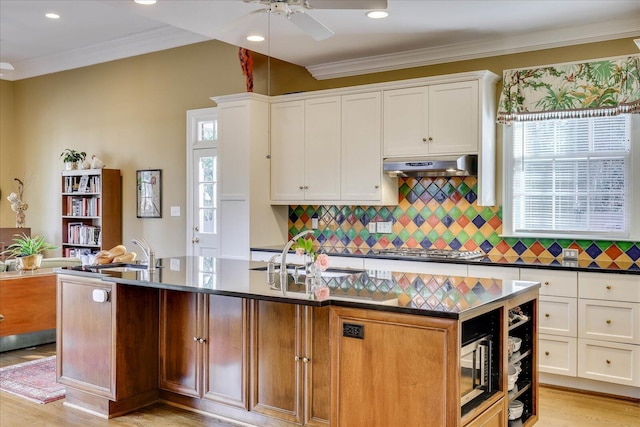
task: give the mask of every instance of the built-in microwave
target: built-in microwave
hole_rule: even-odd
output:
[[[493,360],[492,353],[493,347],[491,335],[484,335],[462,344],[461,353],[461,362],[460,389],[461,405],[463,407],[477,397],[486,393],[487,397],[492,391],[492,366]]]

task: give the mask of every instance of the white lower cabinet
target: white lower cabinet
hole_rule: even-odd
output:
[[[520,280],[520,269],[513,267],[505,267],[485,266],[479,265],[469,264],[467,273],[469,277],[488,278],[492,278],[502,280]]]
[[[636,303],[622,302],[618,301],[614,302],[584,299],[579,299],[579,323],[580,327],[579,336],[581,338],[596,339],[615,342],[633,344],[640,344],[640,304]]]
[[[578,339],[578,376],[585,378],[602,381],[637,387],[640,386],[640,346],[634,345],[587,339]]]
[[[567,337],[572,337],[575,339],[577,332],[577,319],[576,312],[577,302],[576,298],[572,298],[548,296],[540,296],[539,301],[539,320],[538,325],[540,334],[546,334],[561,335]]]
[[[549,373],[560,375],[573,376],[577,375],[577,338],[552,335],[547,335],[539,334],[539,370]]]

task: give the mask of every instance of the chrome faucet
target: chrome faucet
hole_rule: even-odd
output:
[[[149,243],[143,238],[138,239],[132,239],[132,243],[139,246],[147,257],[147,269],[150,271],[154,271],[156,268],[156,264],[155,251],[151,247]]]
[[[305,230],[292,237],[292,239],[288,241],[283,250],[281,254],[280,273],[280,280],[281,288],[284,292],[286,287],[287,279],[287,275],[286,256],[291,247],[299,238],[303,237],[308,234],[313,234],[315,230]]]

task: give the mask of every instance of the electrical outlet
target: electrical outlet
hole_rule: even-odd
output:
[[[312,229],[314,229],[314,230],[318,229],[318,218],[312,218]]]
[[[180,206],[171,206],[170,210],[171,216],[175,216],[179,217],[181,213]]]
[[[377,232],[376,223],[377,222],[371,221],[368,225],[368,229],[369,233],[375,233]]]
[[[378,233],[392,233],[392,222],[390,221],[385,221],[381,222],[377,222],[377,229]]]
[[[170,270],[175,271],[180,271],[180,259],[175,258],[171,258],[173,259],[170,259]]]
[[[392,279],[392,275],[391,271],[383,270],[376,270],[376,278],[383,280],[390,280]]]
[[[562,254],[563,260],[577,260],[578,258],[578,249],[563,249]]]

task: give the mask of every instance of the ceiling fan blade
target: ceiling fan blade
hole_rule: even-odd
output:
[[[387,0],[308,0],[309,6],[313,9],[387,9]]]
[[[335,34],[332,30],[327,27],[308,14],[300,10],[290,14],[288,19],[308,34],[314,39],[320,41],[329,38]]]
[[[0,62],[0,69],[5,70],[14,70],[14,68],[10,63],[4,62]]]

